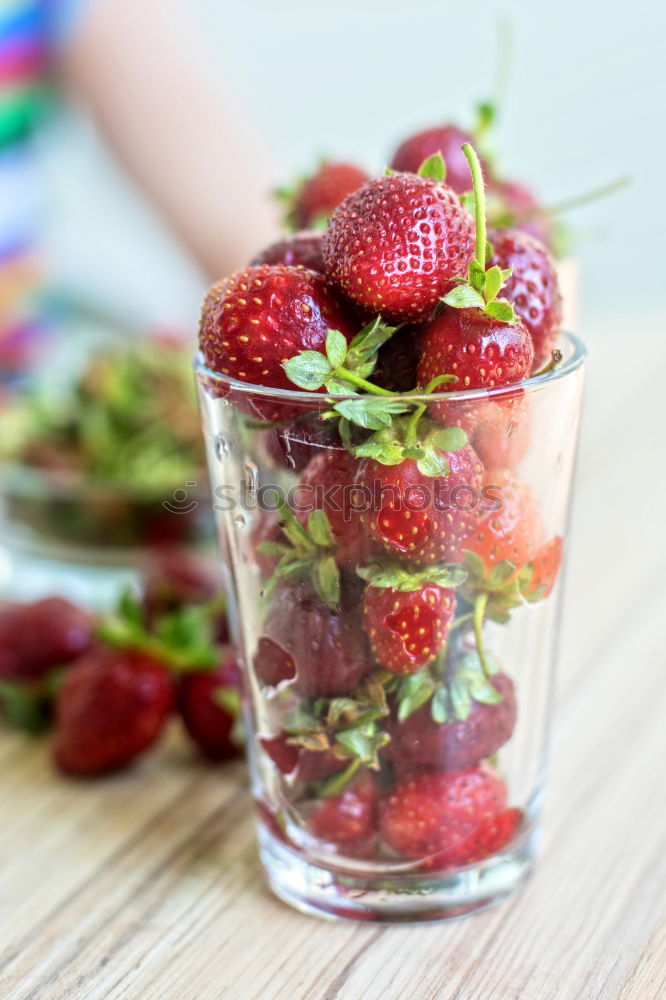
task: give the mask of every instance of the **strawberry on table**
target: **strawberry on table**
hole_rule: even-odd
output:
[[[87,651],[91,645],[94,621],[90,612],[62,598],[53,596],[25,603],[11,603],[0,607],[0,678],[23,681],[40,681],[51,669],[66,666]]]
[[[177,707],[188,735],[206,758],[213,761],[226,761],[242,756],[242,750],[237,731],[240,713],[240,676],[234,649],[226,648],[221,655],[220,665],[213,670],[183,672],[177,687]]]
[[[173,686],[169,672],[163,663],[139,651],[100,647],[93,649],[68,672],[57,697],[55,713],[56,725],[53,752],[55,762],[62,771],[75,776],[88,776],[122,768],[153,744],[160,734],[169,716],[173,702]]]
[[[424,869],[460,866],[486,857],[503,847],[514,831],[515,825],[506,821],[506,787],[499,775],[486,763],[476,767],[448,773],[424,773],[399,784],[379,802],[379,824],[381,834],[390,847],[406,858],[422,860]]]
[[[451,187],[432,177],[400,173],[382,177],[370,182],[348,197],[332,213],[324,238],[324,261],[327,274],[336,285],[359,306],[392,319],[418,319],[426,316],[453,286],[456,278],[463,276],[473,255],[473,221]]]
[[[464,575],[457,575],[455,569],[438,567],[420,572],[408,572],[400,564],[390,565],[377,564],[359,572],[368,582],[363,596],[362,607],[363,621],[377,664],[396,674],[411,673],[433,660],[446,642],[455,610],[455,592],[452,588],[463,579]]]

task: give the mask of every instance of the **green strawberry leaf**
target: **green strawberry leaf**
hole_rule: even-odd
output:
[[[307,521],[307,533],[313,542],[318,546],[326,548],[334,548],[336,543],[327,515],[323,510],[315,509],[309,515]]]
[[[335,557],[332,555],[318,560],[314,565],[313,581],[318,594],[331,610],[335,610],[339,606],[340,596],[340,580]]]
[[[0,684],[0,707],[4,719],[14,727],[20,729],[33,735],[37,735],[47,729],[49,724],[49,715],[47,705],[42,692],[38,688],[16,681],[1,679]]]
[[[288,378],[299,388],[310,391],[315,391],[323,387],[329,377],[333,372],[333,367],[327,357],[319,352],[306,350],[285,362],[283,366]]]
[[[449,702],[448,693],[445,687],[440,687],[435,692],[432,698],[431,707],[431,712],[433,720],[439,724],[445,724],[449,719]]]
[[[321,720],[301,707],[288,710],[284,714],[281,723],[283,729],[291,735],[299,735],[319,732],[322,728]]]
[[[470,308],[475,308],[484,309],[485,305],[485,301],[479,292],[468,284],[459,284],[443,297],[443,302],[450,307],[461,309]]]
[[[330,329],[327,334],[326,341],[326,356],[333,369],[339,368],[344,362],[347,355],[347,342],[345,337],[339,331]]]
[[[515,312],[512,305],[507,301],[503,299],[497,299],[493,301],[489,301],[485,307],[485,312],[498,321],[513,324],[519,322],[519,318]]]
[[[345,369],[363,378],[367,378],[373,372],[377,359],[378,349],[392,337],[400,326],[389,326],[382,323],[381,316],[377,315],[374,319],[367,324],[353,339],[350,343],[345,362]]]
[[[504,560],[492,567],[486,579],[486,588],[491,591],[502,589],[508,580],[514,576],[517,568],[515,564],[509,560]]]
[[[435,691],[435,682],[426,667],[421,669],[405,677],[401,682],[398,691],[398,721],[403,721],[430,699]]]
[[[485,272],[485,278],[484,297],[487,303],[491,302],[499,292],[502,286],[502,277],[500,267],[495,265]]]
[[[481,295],[483,295],[486,281],[486,270],[474,259],[469,263],[468,274],[468,281],[470,286]]]
[[[445,182],[446,176],[446,165],[441,152],[436,152],[423,161],[417,172],[419,176],[432,179],[441,182]]]
[[[449,695],[453,713],[458,720],[463,721],[468,718],[472,705],[472,699],[467,686],[461,678],[456,677],[448,684]]]
[[[417,459],[417,468],[421,474],[433,478],[448,476],[450,473],[450,464],[443,454],[435,450],[428,450],[421,458]]]
[[[378,430],[391,425],[393,416],[406,412],[408,408],[406,404],[386,397],[370,396],[360,396],[355,399],[349,399],[335,404],[334,408],[340,415],[353,423],[370,430]]]
[[[428,434],[425,440],[428,445],[436,447],[446,452],[454,452],[459,450],[465,446],[468,440],[467,435],[462,428],[451,427],[432,430]]]

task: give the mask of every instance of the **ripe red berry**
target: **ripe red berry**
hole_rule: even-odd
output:
[[[392,319],[418,319],[428,314],[444,294],[452,288],[456,277],[463,277],[474,252],[474,225],[471,217],[450,187],[434,180],[411,174],[395,174],[372,181],[347,198],[332,214],[324,238],[324,259],[326,271],[338,287],[360,306]]]
[[[376,778],[367,771],[361,774],[354,782],[339,795],[323,799],[316,805],[308,820],[308,831],[320,841],[332,844],[353,855],[366,857],[371,854],[377,831],[377,817],[378,791]]]
[[[350,761],[339,758],[329,750],[312,750],[289,741],[290,737],[286,732],[274,737],[260,737],[260,743],[263,749],[271,759],[280,772],[286,775],[293,775],[305,782],[318,781],[341,771],[348,767]]]
[[[441,724],[433,719],[431,704],[427,703],[400,722],[395,716],[387,723],[391,740],[383,752],[399,766],[401,773],[413,771],[422,768],[443,772],[458,771],[473,766],[494,753],[507,742],[513,731],[516,718],[516,702],[513,682],[506,674],[498,673],[488,681],[502,698],[493,704],[472,700],[469,714],[463,719],[453,719]]]
[[[271,244],[253,258],[251,266],[270,265],[283,265],[293,267],[300,266],[323,274],[322,235],[321,231],[310,231],[306,230],[285,236]]]
[[[33,602],[8,604],[0,608],[0,677],[15,680],[39,680],[51,669],[68,665],[88,650],[92,639],[93,617],[89,612],[59,597],[48,597]]]
[[[402,591],[369,585],[364,592],[362,607],[363,621],[376,661],[384,668],[398,674],[411,673],[434,659],[447,638],[455,609],[455,591],[429,582],[416,590]]]
[[[226,761],[242,756],[242,749],[234,737],[234,729],[237,722],[239,705],[233,705],[229,697],[229,708],[219,699],[222,692],[238,695],[240,680],[237,662],[233,650],[227,648],[219,666],[215,670],[186,672],[180,678],[177,695],[177,706],[185,727],[190,737],[205,757],[213,761]]]
[[[544,599],[550,595],[556,581],[562,561],[563,549],[563,539],[559,536],[555,536],[539,548],[535,555],[532,566],[532,572],[527,583],[521,588],[524,595],[529,599]]]
[[[295,389],[283,369],[283,363],[304,350],[324,350],[328,329],[337,329],[350,340],[356,331],[354,325],[322,275],[302,268],[263,265],[248,268],[212,286],[205,299],[200,326],[199,343],[206,364],[215,371],[252,384],[282,389]]]
[[[175,613],[189,605],[200,605],[211,601],[220,591],[222,585],[215,568],[209,559],[182,548],[168,548],[152,553],[146,567],[142,582],[142,606],[148,622],[152,624],[161,616]],[[215,621],[215,637],[219,643],[228,642],[228,625],[225,612],[221,611]]]
[[[487,569],[506,560],[513,563],[517,571],[534,559],[542,538],[543,530],[538,504],[529,487],[508,470],[490,469],[484,475],[484,486],[492,497],[497,498],[498,508],[479,512],[472,531],[461,543],[462,548],[473,552],[483,560]]]
[[[302,184],[296,194],[292,215],[295,226],[300,229],[315,225],[328,217],[334,208],[340,204],[346,196],[355,191],[369,180],[368,174],[356,165],[347,163],[324,162],[316,173]]]
[[[495,467],[509,469],[515,469],[526,455],[530,440],[529,398],[521,388],[509,393],[471,406],[469,412],[472,418],[471,440],[474,448],[483,464],[488,468]]]
[[[420,473],[416,461],[406,460],[395,466],[383,465],[370,458],[361,463],[356,479],[357,485],[367,491],[368,500],[361,518],[371,537],[392,554],[418,563],[455,562],[459,560],[461,539],[467,535],[474,523],[473,511],[479,500],[483,468],[472,448],[467,445],[457,451],[444,453],[450,465],[450,475],[432,478]]]
[[[562,301],[555,264],[545,247],[533,237],[518,231],[505,230],[491,232],[488,237],[492,244],[493,254],[489,266],[497,265],[502,269],[512,268],[512,273],[503,286],[502,295],[511,303],[530,333],[534,348],[533,370],[540,369],[548,360],[557,342],[562,320]]]
[[[276,587],[266,614],[254,661],[255,672],[260,682],[267,686],[275,686],[284,681],[291,681],[293,690],[306,697],[330,697],[349,693],[371,670],[372,664],[357,609],[342,608],[337,612],[331,611],[316,594],[309,581],[285,578]]]
[[[490,207],[489,220],[496,228],[507,227],[521,231],[536,239],[552,252],[553,246],[553,229],[552,218],[544,210],[539,200],[533,192],[523,184],[509,180],[500,180],[491,178],[489,185],[489,199]]]
[[[423,868],[463,865],[480,859],[499,849],[497,817],[506,810],[506,788],[504,782],[490,766],[483,764],[477,767],[449,773],[424,773],[398,785],[380,801],[379,812],[380,831],[387,843],[403,857],[421,860]]]
[[[103,647],[93,649],[68,671],[56,701],[53,753],[56,764],[66,773],[83,776],[120,769],[156,742],[171,711],[173,697],[172,681],[168,672],[162,664],[140,652]]]
[[[500,321],[476,308],[458,309],[445,307],[427,328],[418,371],[419,385],[425,386],[438,375],[449,374],[457,377],[457,382],[448,384],[447,388],[462,390],[482,388],[491,389],[515,383],[527,377],[532,367],[534,352],[530,335],[523,323],[509,323]],[[447,403],[433,403],[430,408],[431,415],[446,422],[448,418],[449,408]]]
[[[466,132],[454,125],[444,125],[422,131],[406,139],[397,149],[390,164],[393,170],[416,173],[425,160],[439,152],[446,163],[446,182],[457,194],[469,191],[472,187],[469,166],[462,150],[463,143],[473,143],[472,137]]]
[[[354,484],[360,461],[345,450],[325,449],[312,459],[302,474],[293,499],[294,511],[301,522],[305,524],[311,511],[317,509],[324,510],[336,543],[335,559],[339,566],[355,566],[365,561],[371,550],[371,541],[361,521],[360,510],[361,505],[356,503],[357,493]]]

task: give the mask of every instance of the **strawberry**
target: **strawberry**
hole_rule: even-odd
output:
[[[473,446],[483,464],[487,467],[499,467],[513,470],[525,457],[530,442],[529,399],[523,390],[519,389],[473,406],[470,410],[473,416],[471,438]]]
[[[383,177],[370,182],[348,197],[332,213],[324,238],[324,264],[330,279],[347,295],[361,307],[394,319],[418,319],[428,314],[443,295],[453,287],[455,278],[463,276],[473,255],[473,222],[452,188],[434,178],[401,173]]]
[[[226,761],[242,756],[242,751],[235,733],[240,712],[239,688],[240,684],[239,670],[234,652],[228,648],[223,653],[220,664],[215,670],[184,672],[178,684],[177,697],[177,707],[189,736],[205,757],[213,761]]]
[[[369,180],[367,173],[356,165],[347,163],[323,162],[315,174],[303,182],[295,194],[293,207],[288,218],[296,228],[300,229],[318,225],[325,221],[333,210],[343,201],[346,196],[355,191]]]
[[[505,673],[495,673],[489,680],[484,677],[476,654],[470,653],[464,658],[463,665],[448,678],[446,685],[434,688],[435,694],[431,700],[409,714],[406,718],[393,717],[386,728],[392,739],[384,752],[404,772],[413,772],[420,768],[446,772],[462,770],[473,766],[496,752],[512,735],[516,718],[516,703],[513,682]],[[416,690],[414,685],[399,704],[403,707],[408,697],[414,697]]]
[[[486,570],[506,561],[512,564],[516,573],[534,559],[540,543],[543,531],[538,504],[528,486],[507,470],[492,469],[485,472],[483,482],[489,496],[497,498],[498,509],[479,511],[473,530],[462,542],[462,548],[469,551],[482,560]]]
[[[405,857],[422,860],[424,868],[461,866],[481,859],[498,850],[513,832],[513,827],[506,819],[506,788],[504,782],[489,765],[483,764],[476,767],[448,773],[425,773],[399,784],[379,802],[379,825],[382,836],[393,849]]]
[[[417,373],[425,332],[424,325],[408,324],[400,329],[380,350],[376,367],[372,375],[373,383],[392,392],[405,393],[413,390],[417,385]]]
[[[499,320],[475,308],[445,309],[427,325],[418,371],[418,383],[424,387],[435,377],[445,374],[456,375],[457,381],[448,386],[456,390],[497,388],[521,381],[528,376],[533,365],[534,351],[530,335],[523,322],[509,323]],[[445,402],[431,405],[430,412],[446,421],[449,413]]]
[[[310,581],[286,577],[277,584],[265,617],[254,660],[254,668],[259,681],[265,686],[274,686],[290,680],[292,689],[305,697],[329,697],[348,693],[369,673],[372,667],[357,609],[342,607],[336,612],[330,609],[315,592]]]
[[[528,601],[532,602],[547,598],[553,589],[561,565],[563,548],[563,539],[559,536],[555,536],[538,549],[531,564],[521,580],[521,593]]]
[[[417,173],[423,162],[435,154],[440,153],[446,165],[446,183],[459,194],[470,190],[471,182],[468,164],[462,150],[463,144],[472,142],[471,135],[454,125],[449,124],[424,130],[406,139],[398,148],[394,154],[390,164],[391,168],[396,171]]]
[[[516,181],[493,179],[489,182],[489,218],[494,228],[506,228],[517,229],[536,239],[552,253],[554,240],[554,230],[552,218],[543,208],[534,193],[524,185]]]
[[[365,491],[369,499],[360,518],[371,536],[391,554],[422,564],[457,561],[460,554],[460,541],[471,529],[474,519],[468,507],[476,505],[481,485],[483,468],[472,448],[465,445],[454,451],[445,451],[435,448],[435,457],[445,462],[447,474],[432,476],[420,471],[418,460],[406,459],[395,465],[387,465],[372,459],[366,459],[359,467],[355,483]]]
[[[283,237],[271,244],[253,258],[250,266],[269,265],[283,265],[293,267],[299,266],[323,274],[322,235],[320,231],[303,230]]]
[[[504,285],[504,294],[529,331],[534,347],[533,369],[539,369],[548,361],[557,342],[562,320],[562,301],[555,264],[545,247],[534,238],[520,231],[505,230],[489,232],[492,249],[491,266],[496,265],[503,269],[512,269]]]
[[[457,390],[498,388],[526,378],[533,365],[534,349],[529,332],[506,299],[496,297],[511,274],[496,265],[486,269],[487,247],[485,213],[485,192],[479,159],[470,145],[464,145],[463,150],[470,166],[474,193],[476,230],[474,259],[469,264],[467,277],[443,297],[444,308],[427,326],[418,371],[419,384],[425,387],[434,379],[444,375],[455,376],[456,380],[452,387]],[[438,403],[431,406],[431,414],[445,423],[448,419],[448,404]]]
[[[39,681],[53,668],[67,665],[87,651],[92,643],[93,617],[89,612],[59,597],[48,597],[27,603],[8,604],[0,608],[0,677],[20,681]]]
[[[320,841],[333,845],[355,855],[366,857],[371,854],[377,832],[378,788],[376,778],[366,770],[358,776],[356,780],[339,795],[333,796],[320,800],[310,815],[307,825],[309,832]]]
[[[207,365],[215,371],[244,382],[280,389],[294,389],[284,370],[283,363],[303,350],[317,350],[325,345],[327,333],[330,328],[340,331],[348,341],[354,331],[352,322],[322,275],[302,268],[264,265],[246,268],[211,287],[204,302],[199,335],[199,345]]]
[[[363,595],[362,608],[363,622],[376,660],[380,666],[394,673],[411,673],[433,660],[446,641],[455,609],[455,593],[449,584],[454,585],[458,582],[454,573],[444,569],[432,569],[417,573],[408,573],[399,565],[373,566],[358,572],[369,582]]]
[[[361,502],[354,484],[360,461],[345,450],[326,449],[313,458],[304,471],[294,493],[292,505],[301,523],[305,524],[312,510],[321,510],[325,513],[333,536],[336,562],[340,567],[357,565],[365,561],[371,550],[371,541],[362,525],[360,517]]]
[[[349,761],[338,757],[329,750],[320,750],[308,749],[302,745],[298,745],[287,732],[274,737],[262,737],[259,741],[264,751],[271,759],[280,772],[287,775],[295,774],[298,778],[306,782],[317,781],[326,778],[343,770],[348,766]]]
[[[320,421],[303,419],[284,426],[271,429],[265,432],[264,437],[265,448],[271,462],[294,473],[301,473],[311,460],[329,450],[342,452],[345,450],[336,427],[332,424]]]
[[[88,776],[122,768],[157,741],[172,708],[173,692],[171,678],[164,664],[141,652],[133,650],[95,647],[69,670],[57,696],[55,714],[54,759],[61,770],[71,775]]]
[[[151,555],[143,574],[141,603],[148,623],[153,625],[159,617],[177,612],[189,605],[207,604],[220,595],[221,584],[215,568],[209,560],[186,549],[165,548]],[[215,619],[215,637],[222,645],[228,641],[228,625],[223,600],[220,596],[220,610]]]

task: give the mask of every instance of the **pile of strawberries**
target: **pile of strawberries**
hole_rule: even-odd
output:
[[[235,655],[228,643],[227,623],[214,578],[199,559],[180,552],[176,556],[168,551],[160,555],[146,573],[139,601],[125,594],[115,615],[100,618],[60,597],[49,597],[26,603],[6,604],[0,607],[0,708],[10,722],[33,733],[52,728],[51,745],[54,762],[61,771],[84,778],[121,769],[156,745],[172,715],[178,715],[187,734],[202,755],[211,761],[225,761],[241,756],[238,721],[240,703],[238,669]]]
[[[400,146],[384,175],[372,180],[350,164],[327,164],[298,190],[290,219],[301,226],[325,225],[293,233],[258,254],[249,267],[215,284],[205,298],[200,327],[200,349],[207,367],[222,376],[212,391],[233,401],[265,482],[293,482],[288,505],[258,512],[243,543],[261,583],[261,633],[253,638],[253,677],[262,701],[256,758],[268,795],[259,810],[275,836],[305,851],[334,850],[344,857],[413,864],[418,870],[446,870],[479,861],[508,846],[523,821],[498,770],[496,754],[512,735],[518,711],[514,681],[485,647],[485,622],[505,623],[516,610],[550,596],[561,561],[561,538],[547,537],[536,500],[517,472],[530,442],[530,400],[523,381],[557,366],[561,303],[555,267],[547,247],[524,228],[487,227],[486,188],[507,218],[512,186],[495,178],[460,130],[448,126],[415,135]],[[299,391],[296,396],[253,394],[246,385]]]

